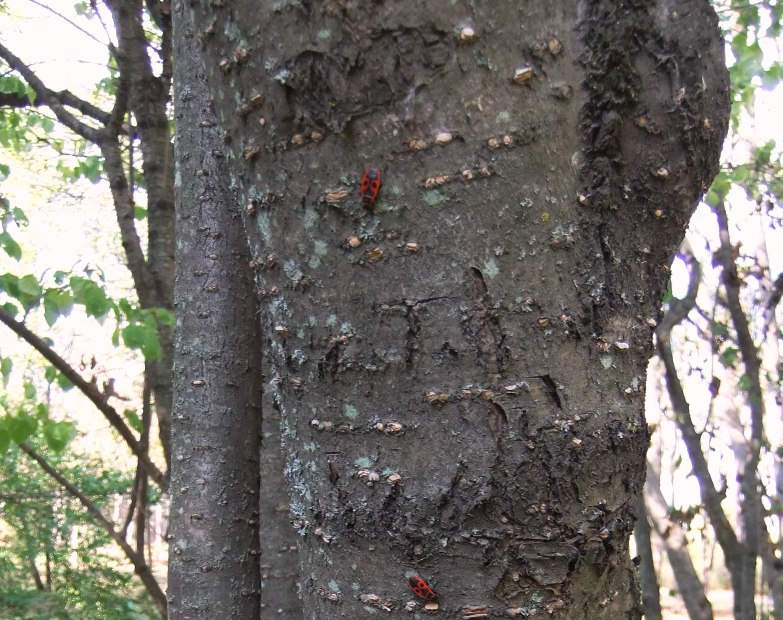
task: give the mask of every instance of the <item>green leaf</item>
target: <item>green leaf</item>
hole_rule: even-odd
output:
[[[0,374],[2,374],[3,381],[4,387],[7,387],[10,376],[13,366],[13,362],[11,358],[7,357],[2,357],[0,360]]]
[[[16,317],[19,312],[19,308],[14,304],[10,302],[6,302],[0,306],[5,313],[12,317]]]
[[[88,315],[101,319],[106,316],[113,306],[113,302],[108,298],[103,288],[91,280],[77,276],[70,277],[70,283],[74,301],[83,305]]]
[[[0,373],[3,377],[3,383],[8,383],[8,378],[11,374],[11,370],[13,370],[14,366],[14,361],[9,357],[0,357]]]
[[[122,331],[122,337],[126,346],[132,349],[141,349],[145,341],[145,334],[146,330],[145,326],[133,324],[125,327]]]
[[[162,324],[169,327],[174,327],[176,320],[175,314],[163,308],[155,308],[154,311],[155,318]]]
[[[145,359],[150,360],[159,358],[162,352],[154,322],[151,318],[150,320],[142,324],[132,324],[125,327],[122,331],[123,342],[130,348],[141,351]]]
[[[59,316],[59,311],[57,307],[55,302],[49,298],[45,297],[43,300],[44,313],[44,317],[46,322],[49,327],[53,326]]]
[[[140,433],[142,432],[142,423],[140,418],[134,409],[124,409],[123,414],[126,419],[131,427],[135,430]]]
[[[748,391],[752,385],[752,380],[747,374],[743,374],[738,380],[737,384],[739,389],[743,391]]]
[[[44,423],[43,428],[43,433],[49,448],[56,452],[62,452],[69,442],[72,440],[76,433],[76,429],[74,424],[70,422],[54,422],[49,420]]]
[[[60,315],[67,316],[70,312],[73,306],[73,297],[69,292],[59,289],[49,289],[45,292],[43,301],[45,317],[47,324],[51,327]]]
[[[724,337],[729,335],[728,327],[724,323],[715,322],[712,326],[712,332],[714,336],[724,336]]]
[[[46,366],[44,373],[45,379],[48,383],[52,383],[56,378],[58,370],[52,366]]]
[[[6,418],[6,427],[11,438],[14,442],[19,443],[23,442],[34,433],[37,427],[37,420],[33,417],[26,414],[20,414],[12,417]]]
[[[74,385],[63,373],[58,373],[56,381],[59,387],[64,391],[68,391],[74,387]]]
[[[27,381],[24,385],[23,390],[25,399],[29,400],[33,400],[36,395],[36,389],[34,385]]]
[[[22,256],[22,251],[19,245],[7,231],[0,231],[0,245],[8,256],[18,261]]]
[[[142,221],[147,219],[147,209],[139,206],[134,206],[134,218],[138,221]]]
[[[705,202],[712,206],[716,206],[725,200],[725,198],[731,188],[732,183],[727,172],[722,170],[715,178],[709,191],[705,197]]]
[[[28,274],[19,279],[18,284],[19,296],[17,297],[19,300],[26,308],[30,308],[36,305],[42,293],[42,288],[37,278],[31,274]]]
[[[11,440],[10,434],[0,420],[0,457],[8,450]]]
[[[723,365],[728,368],[732,367],[736,361],[738,357],[739,353],[738,349],[731,347],[727,347],[720,353],[720,360]]]

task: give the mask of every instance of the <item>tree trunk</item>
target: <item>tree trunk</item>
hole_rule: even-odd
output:
[[[424,597],[432,597],[416,578],[426,579],[448,617],[639,618],[638,592],[627,550],[642,482],[648,437],[643,415],[645,369],[669,263],[695,203],[715,172],[728,114],[727,78],[717,21],[706,1],[497,3],[290,3],[204,0],[178,6],[195,15],[194,34],[202,46],[210,92],[225,131],[229,175],[247,209],[247,226],[262,306],[266,371],[281,425],[293,527],[298,531],[304,618],[360,618],[373,606],[396,611],[426,604],[407,591],[410,578]],[[198,118],[178,119],[196,132]]]
[[[704,586],[694,566],[689,553],[685,527],[670,517],[670,508],[663,495],[660,484],[660,431],[652,437],[653,447],[648,453],[647,476],[644,497],[647,511],[654,525],[655,531],[662,542],[677,585],[678,592],[687,610],[690,620],[713,620],[712,606],[705,593]]]
[[[634,529],[634,538],[637,556],[643,615],[646,620],[662,620],[662,613],[660,601],[660,589],[654,564],[653,549],[651,537],[651,529],[643,502],[641,499],[637,507],[637,518]]]
[[[177,397],[174,403],[169,568],[169,617],[173,619],[218,618],[258,618],[260,593],[258,534],[260,411],[261,382],[260,343],[257,336],[256,303],[238,205],[229,185],[226,164],[215,154],[223,142],[203,81],[203,67],[187,24],[178,23],[175,103],[178,155],[178,201],[176,302],[177,320],[174,379]]]

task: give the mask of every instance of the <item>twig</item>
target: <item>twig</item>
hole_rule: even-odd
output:
[[[136,573],[144,584],[164,618],[166,617],[166,610],[167,604],[166,597],[145,561],[143,555],[139,556],[108,520],[94,503],[69,481],[41,455],[28,445],[20,442],[19,446],[22,451],[39,464],[42,469],[70,494],[78,500],[123,551],[134,567]]]
[[[69,364],[61,357],[45,342],[24,325],[0,308],[0,320],[20,337],[33,347],[85,395],[106,418],[114,429],[119,433],[145,470],[155,482],[164,492],[168,492],[168,482],[155,464],[149,459],[149,455],[144,451],[130,429],[115,409],[108,404],[103,396],[95,386],[88,382]]]

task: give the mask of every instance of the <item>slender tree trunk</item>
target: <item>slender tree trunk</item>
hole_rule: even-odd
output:
[[[498,3],[298,3],[199,1],[177,6],[194,21],[216,110],[226,130],[228,173],[252,219],[248,231],[260,294],[270,388],[280,415],[292,523],[299,536],[304,618],[360,618],[378,608],[406,618],[405,609],[421,608],[406,584],[432,600],[427,579],[444,613],[456,617],[639,618],[638,592],[627,550],[644,473],[647,432],[643,417],[644,374],[667,268],[696,200],[715,172],[728,114],[727,77],[716,19],[706,1]],[[192,116],[179,119],[183,126],[197,127]]]
[[[670,518],[669,507],[660,488],[660,443],[654,434],[652,448],[648,452],[647,475],[644,496],[647,511],[653,523],[655,531],[662,542],[677,585],[677,589],[687,610],[690,620],[712,620],[713,616],[712,606],[705,593],[704,586],[696,571],[689,553],[685,529],[676,521]]]
[[[148,237],[146,267],[149,279],[136,281],[137,294],[143,307],[161,307],[171,310],[173,305],[175,234],[173,151],[169,126],[168,108],[172,76],[164,70],[160,76],[155,75],[151,65],[149,44],[144,28],[143,0],[106,0],[113,16],[118,39],[117,62],[128,85],[128,109],[132,113],[142,152],[142,163],[148,207]],[[146,370],[155,398],[155,409],[158,419],[159,433],[167,468],[170,467],[170,436],[171,430],[173,337],[172,330],[164,325],[158,325],[162,354],[160,358],[147,363]],[[170,8],[156,13],[164,44],[162,51],[167,51],[165,44],[171,38]],[[133,203],[126,216],[134,221]],[[163,55],[164,68],[171,61]]]
[[[169,569],[170,619],[221,618],[249,619],[258,617],[260,593],[258,524],[261,375],[255,294],[239,208],[229,184],[226,165],[216,152],[222,147],[222,132],[217,124],[203,79],[203,68],[189,24],[178,22],[175,109],[178,149],[178,253],[176,287],[177,327],[174,378],[178,396],[174,404]]]
[[[660,602],[660,591],[654,563],[651,535],[652,531],[646,513],[643,500],[641,497],[637,511],[637,518],[634,530],[634,537],[639,565],[639,578],[641,590],[643,615],[646,620],[662,620],[662,612]]]

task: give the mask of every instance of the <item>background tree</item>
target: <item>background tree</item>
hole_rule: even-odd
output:
[[[171,38],[168,2],[137,2],[77,3],[76,12],[102,22],[108,38],[107,79],[101,83],[99,100],[49,88],[30,65],[2,43],[0,53],[4,68],[0,97],[3,146],[24,150],[38,139],[59,154],[73,149],[78,156],[76,166],[57,166],[71,180],[83,177],[108,180],[122,246],[135,291],[128,299],[112,299],[91,267],[81,274],[56,265],[53,275],[18,274],[11,271],[0,276],[0,287],[6,300],[0,311],[0,320],[47,360],[40,383],[51,386],[76,387],[105,418],[139,462],[128,512],[135,525],[135,545],[126,542],[127,525],[113,523],[76,483],[59,472],[31,444],[39,430],[51,450],[62,450],[74,434],[74,424],[42,403],[32,409],[7,409],[0,423],[0,447],[5,451],[14,441],[67,492],[73,495],[121,548],[163,614],[166,599],[144,556],[149,476],[160,491],[168,491],[167,468],[160,469],[151,457],[149,435],[154,411],[157,419],[164,459],[168,464],[171,399],[172,307],[174,240],[173,170],[167,109],[171,78]],[[100,390],[96,374],[87,379],[79,370],[77,360],[67,359],[52,340],[35,333],[41,312],[49,328],[76,305],[82,306],[88,315],[101,320],[111,314],[117,320],[113,340],[143,353],[146,363],[141,415],[130,409],[119,412],[110,401],[118,397],[112,377],[106,377]],[[11,234],[10,221],[24,222],[24,211],[4,200],[2,247],[10,257],[19,260],[22,250]],[[1,363],[6,381],[13,368],[8,356]],[[146,242],[140,236],[141,220],[146,224]],[[63,20],[74,26],[73,19],[63,14]],[[6,176],[12,171],[7,165],[2,171]],[[114,27],[110,35],[107,17]],[[62,128],[71,132],[63,139]]]
[[[205,202],[222,198],[221,177],[227,175],[244,215],[262,311],[263,369],[279,415],[293,526],[298,530],[304,617],[360,617],[368,606],[399,610],[406,605],[405,578],[422,575],[432,582],[446,611],[473,617],[546,616],[610,618],[639,616],[626,546],[644,473],[643,376],[669,264],[697,198],[713,177],[728,118],[727,79],[717,21],[706,1],[669,6],[595,1],[578,14],[573,3],[532,6],[393,3],[384,5],[238,3],[185,3],[174,8],[180,36],[200,43],[207,82],[226,144],[197,154],[181,151],[182,179],[210,171]],[[174,438],[173,487],[188,491],[174,495],[170,611],[173,617],[208,614],[231,574],[220,561],[208,593],[194,577],[209,550],[224,542],[219,516],[244,515],[248,492],[239,484],[237,503],[209,514],[212,525],[198,528],[197,544],[188,534],[187,519],[202,514],[203,494],[191,492],[194,472],[212,472],[217,455],[230,455],[230,432],[211,433],[209,445],[191,441],[202,419],[254,429],[244,391],[231,406],[196,407],[197,393],[221,389],[206,366],[207,378],[178,372]],[[213,207],[201,209],[197,185],[182,182],[180,198],[183,234],[192,234]],[[201,107],[178,100],[180,129],[195,136],[214,122]],[[196,327],[181,332],[177,353],[184,360],[214,351]],[[378,199],[358,200],[358,178],[366,167],[377,167],[384,181]],[[210,306],[212,278],[226,268],[219,252],[213,274],[184,261],[178,269],[203,281],[201,302]],[[257,540],[241,517],[231,533],[253,558]],[[184,322],[199,310],[193,302],[179,308]],[[183,94],[201,87],[191,70]]]
[[[731,148],[727,150],[725,165],[707,198],[711,211],[704,207],[696,218],[681,257],[691,283],[684,298],[669,300],[668,318],[657,331],[662,380],[669,398],[661,398],[661,409],[668,413],[660,421],[648,464],[647,506],[691,618],[712,618],[712,611],[704,591],[710,587],[706,572],[726,566],[733,591],[735,618],[757,618],[756,595],[768,593],[773,617],[781,617],[783,610],[780,537],[778,525],[780,517],[780,382],[778,310],[780,279],[774,275],[781,267],[774,251],[781,215],[778,199],[780,184],[780,152],[774,141],[764,143],[753,107],[759,92],[779,84],[781,65],[772,47],[779,37],[781,8],[773,5],[758,6],[731,2],[718,5],[733,57],[731,75],[734,92]],[[720,547],[719,560],[701,562],[702,579],[687,548],[686,535]],[[668,470],[681,488],[688,484],[687,467],[692,467],[691,480],[700,493],[700,502],[675,489],[663,498],[661,478]],[[706,536],[695,530],[699,523],[709,532]],[[756,563],[761,560],[762,572],[757,581]]]

